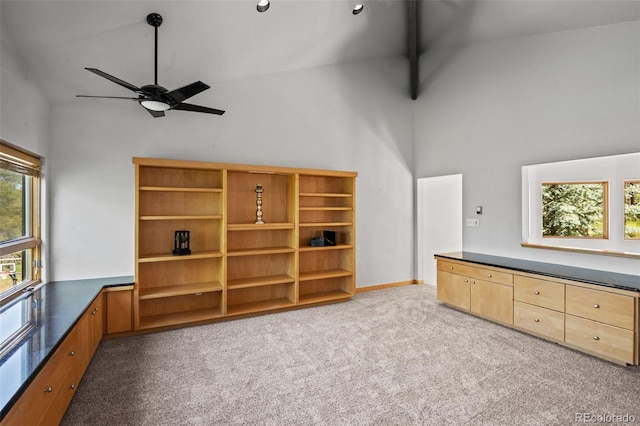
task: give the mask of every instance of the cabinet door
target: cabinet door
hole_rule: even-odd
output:
[[[470,294],[469,281],[468,277],[441,271],[438,271],[437,276],[437,299],[445,303],[462,309],[469,310],[470,308]]]
[[[122,290],[120,291],[111,291],[106,293],[106,334],[124,332],[132,330],[132,290]]]
[[[471,279],[471,311],[484,317],[508,324],[513,324],[513,288],[507,285],[503,285],[481,280]]]

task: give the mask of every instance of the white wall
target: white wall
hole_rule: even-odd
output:
[[[413,153],[412,102],[406,94],[406,59],[390,58],[271,75],[215,84],[205,101],[202,93],[189,102],[225,109],[225,116],[215,116],[170,110],[164,118],[155,119],[134,103],[114,100],[76,99],[52,109],[53,142],[50,155],[54,185],[52,189],[52,234],[53,276],[55,280],[134,274],[134,170],[130,158],[137,156],[357,171],[357,287],[413,279],[413,176],[411,167]]]
[[[0,25],[0,138],[10,143],[43,157],[41,187],[43,198],[41,208],[41,214],[44,219],[41,234],[43,241],[41,249],[43,266],[48,264],[48,229],[46,221],[48,213],[48,170],[49,114],[49,105],[43,93],[32,80],[30,71],[24,66],[19,54],[10,39],[4,33]],[[42,270],[42,277],[45,282],[48,278],[48,270],[45,266]]]
[[[425,56],[421,63],[425,86],[415,105],[416,178],[458,173],[464,174],[463,217],[480,218],[481,227],[464,229],[464,250],[636,274],[640,273],[637,260],[614,257],[570,253],[521,247],[521,165],[634,152],[640,150],[640,21],[473,44],[448,55],[434,54]],[[475,216],[475,208],[478,204],[485,208],[482,216]],[[428,74],[432,69],[438,69],[438,73]]]

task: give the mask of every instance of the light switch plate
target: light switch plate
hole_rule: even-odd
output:
[[[466,219],[466,226],[469,227],[478,227],[480,226],[480,222],[479,219]]]

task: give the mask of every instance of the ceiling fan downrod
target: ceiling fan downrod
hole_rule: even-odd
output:
[[[163,20],[162,16],[157,13],[152,13],[147,16],[147,23],[155,28],[155,50],[154,73],[154,84],[158,85],[158,52],[158,27],[162,24]]]

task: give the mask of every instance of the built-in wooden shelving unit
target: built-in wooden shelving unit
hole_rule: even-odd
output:
[[[345,172],[142,158],[133,158],[136,171],[136,283],[134,289],[135,329],[147,329],[213,320],[223,317],[264,312],[277,309],[349,299],[355,292],[355,172]],[[174,232],[178,230],[189,230],[191,255],[177,256],[172,255]],[[322,247],[310,247],[310,239],[323,236],[323,231],[335,232],[337,241]],[[256,185],[263,187],[262,200],[263,224],[256,224]]]

